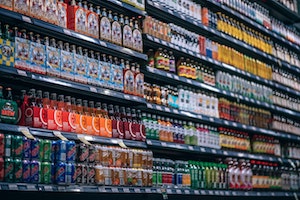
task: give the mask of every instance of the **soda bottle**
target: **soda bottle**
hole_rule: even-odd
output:
[[[105,104],[102,104],[102,116],[104,117],[100,118],[100,136],[108,137],[112,137],[112,123],[110,118],[109,117],[107,108],[107,104],[103,103]]]
[[[18,119],[18,107],[16,102],[14,100],[13,102],[12,93],[12,89],[10,88],[6,88],[6,97],[4,100],[3,97],[2,88],[0,88],[0,109],[1,111],[0,116],[0,120],[1,122],[14,124],[17,123]],[[2,99],[1,97],[2,95]]]

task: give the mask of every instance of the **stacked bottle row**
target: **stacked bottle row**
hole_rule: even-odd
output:
[[[179,76],[199,81],[199,82],[203,82],[210,85],[215,85],[215,76],[214,72],[212,68],[205,65],[196,61],[192,60],[188,58],[180,57],[180,59],[175,58],[172,51],[171,50],[168,54],[167,50],[160,48],[159,47],[155,53],[151,48],[147,53],[148,57],[148,66],[163,70],[171,73],[175,73]]]
[[[270,39],[270,38],[248,27],[232,18],[220,13],[212,14],[217,16],[218,20],[217,22],[213,21],[212,23],[217,23],[217,30],[218,30],[234,37],[237,39],[242,41],[256,48],[257,48],[266,53],[271,54],[295,66],[300,67],[300,61],[298,55],[294,52],[276,43],[274,44]],[[213,19],[215,18],[210,18]]]
[[[216,76],[216,86],[221,89],[229,91],[242,95],[242,96],[252,98],[261,101],[269,103],[273,102],[272,98],[273,99],[272,95],[273,93],[272,89],[263,85],[255,83],[256,82],[246,80],[242,78],[238,77],[234,75],[231,75],[228,73],[220,71],[217,71]]]
[[[300,159],[300,147],[299,143],[290,142],[286,144],[284,149],[283,150],[283,154],[288,158],[296,159]]]
[[[277,90],[273,90],[273,96],[272,94],[273,103],[280,106],[291,109],[292,110],[300,111],[300,100],[299,98],[290,96],[287,94]]]
[[[172,87],[162,87],[155,84],[145,84],[145,98],[148,102],[156,104],[161,105],[177,108],[180,110],[189,111],[194,113],[201,114],[218,118],[219,117],[218,106],[218,98],[211,94],[206,93],[202,91],[189,88],[185,86],[180,86],[176,89],[172,89]]]
[[[287,133],[291,133],[294,134],[299,135],[300,131],[300,126],[299,122],[294,120],[294,119],[287,118],[286,116],[277,115],[273,115],[272,124],[272,126],[271,126],[273,130],[283,131]]]
[[[300,91],[300,80],[298,76],[294,74],[289,72],[288,71],[281,68],[279,68],[273,67],[272,71],[272,79],[277,82],[284,85],[292,88],[293,89]]]
[[[115,147],[103,146],[96,146],[96,154],[95,177],[95,183],[99,185],[104,185],[127,186],[152,186],[152,177],[153,155],[151,151],[131,149],[127,149]]]
[[[144,76],[140,72],[140,66],[136,63],[131,63],[104,53],[95,52],[91,50],[85,49],[79,46],[77,47],[61,41],[56,42],[55,39],[47,37],[41,38],[39,34],[34,35],[33,31],[27,34],[25,29],[20,31],[15,27],[10,30],[8,25],[4,25],[4,29],[3,40],[0,41],[3,45],[7,45],[12,49],[8,57],[2,57],[1,62],[2,64],[16,67],[16,68],[37,73],[46,74],[50,76],[54,76],[82,83],[105,87],[108,88],[139,96],[142,96]],[[14,41],[14,43],[10,43],[9,40]],[[10,60],[15,62],[6,62]]]
[[[234,102],[229,101],[223,98],[219,98],[219,115],[221,119],[224,119],[248,125],[267,129],[271,127],[271,121],[272,117],[270,112],[266,110],[258,108],[250,107],[246,105]]]
[[[219,127],[218,129],[220,136],[220,145],[222,149],[224,149],[244,151],[250,152],[251,151],[251,147],[250,138],[249,134],[245,132],[235,130],[222,127]]]
[[[230,2],[225,0],[221,0],[221,3],[231,8],[252,19],[269,29],[285,38],[294,43],[299,44],[299,39],[300,35],[298,31],[292,26],[285,25],[285,24],[277,19],[276,19],[269,15],[269,10],[260,5],[255,2],[253,3],[247,0],[239,0],[235,2]],[[290,1],[278,1],[281,3],[292,11],[297,12],[297,2],[292,0],[288,0]]]
[[[281,156],[281,146],[279,140],[274,138],[274,137],[269,136],[257,135],[253,135],[252,138],[252,152],[255,153],[262,154],[266,154],[278,156]]]
[[[146,128],[146,135],[148,139],[152,139],[157,140],[168,142],[172,142],[180,144],[184,144],[197,146],[201,146],[219,149],[220,147],[219,143],[220,139],[219,138],[219,134],[216,128],[211,126],[190,122],[159,116],[143,113],[143,123]]]
[[[167,29],[168,31],[163,32],[163,31],[159,34],[152,28],[148,29],[144,29],[144,33],[154,36],[166,41],[194,52],[198,54],[199,53],[209,58],[228,64],[256,75],[260,76],[266,79],[271,79],[272,70],[270,66],[264,63],[259,60],[249,57],[227,46],[220,44],[202,36],[200,36],[176,25],[172,24],[163,24],[168,27]],[[159,23],[159,21],[152,18],[153,17],[147,16],[144,21],[144,27],[153,27],[155,23]]]
[[[18,123],[20,125],[59,131],[72,132],[80,134],[87,134],[107,137],[122,138],[134,140],[145,140],[144,127],[141,123],[141,111],[136,109],[126,108],[122,106],[114,105],[103,103],[79,99],[70,96],[58,95],[55,93],[43,92],[39,90],[32,89],[27,92],[24,90],[21,91],[21,96],[17,99],[20,107],[20,119]],[[31,112],[31,116],[27,114]]]
[[[138,21],[133,18],[129,20],[129,17],[113,13],[111,10],[107,11],[105,7],[100,10],[100,5],[94,8],[92,4],[87,5],[86,1],[82,2],[81,1],[70,0],[68,5],[62,1],[58,1],[54,3],[46,3],[44,2],[39,4],[33,0],[31,0],[29,4],[18,1],[10,1],[9,5],[0,4],[0,6],[35,18],[40,19],[53,24],[58,25],[95,38],[104,40],[115,43],[115,44],[133,49],[142,53],[143,49],[142,33],[139,27]],[[43,15],[46,11],[48,15]]]

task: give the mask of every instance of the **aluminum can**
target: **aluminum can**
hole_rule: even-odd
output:
[[[5,138],[4,134],[0,133],[0,157],[6,156],[5,155]]]
[[[27,159],[30,160],[31,158],[31,140],[26,137],[23,137],[23,159]]]
[[[5,154],[4,156],[7,158],[11,158],[12,156],[12,152],[13,140],[13,136],[9,134],[5,134],[5,143],[4,141],[5,145],[5,151],[4,155]]]
[[[14,158],[22,158],[23,154],[23,136],[20,136],[16,135],[18,136],[13,136],[13,142],[12,153]]]
[[[22,176],[23,182],[30,183],[31,181],[31,164],[29,160],[23,160],[22,163],[22,172],[23,170]]]
[[[55,175],[55,183],[58,184],[62,185],[66,184],[66,163],[64,162],[59,162],[56,164]]]
[[[51,167],[52,167],[50,162],[42,162],[41,165],[41,183],[46,184],[50,184],[51,182]]]
[[[21,159],[17,158],[18,159],[14,159],[14,181],[17,182],[21,182],[23,181],[22,177],[23,173],[23,164]]]
[[[40,158],[40,139],[35,139],[31,141],[31,159],[34,160],[39,160]]]
[[[66,148],[66,161],[69,162],[75,162],[76,158],[76,153],[77,149],[75,141],[67,141]]]
[[[40,148],[42,148],[41,152],[40,150],[42,156],[39,157],[43,159],[41,160],[44,162],[50,162],[51,160],[52,141],[50,140],[42,140],[42,144]]]
[[[74,175],[75,171],[75,164],[73,163],[67,163],[66,166],[66,183],[70,185],[75,183]]]
[[[86,162],[88,161],[89,153],[89,149],[88,145],[84,144],[85,143],[82,143],[78,144],[77,162],[82,162],[80,163]]]
[[[41,171],[41,163],[38,161],[35,160],[31,161],[30,167],[31,169],[31,182],[34,183],[40,183]]]
[[[67,142],[62,140],[61,140],[57,141],[56,155],[55,158],[56,156],[56,161],[61,161],[65,162],[66,160],[66,146]]]

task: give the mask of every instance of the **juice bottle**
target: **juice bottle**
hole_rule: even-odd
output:
[[[75,124],[76,128],[75,129],[76,133],[81,134],[83,130],[82,129],[81,123],[82,119],[82,115],[84,114],[83,111],[82,103],[82,99],[76,99],[76,107],[72,109],[75,109],[76,114],[75,115],[76,121],[75,119]]]
[[[100,39],[105,40],[110,42],[111,40],[111,35],[112,37],[111,30],[112,30],[111,27],[111,23],[108,17],[108,15],[106,9],[107,8],[103,8],[101,13],[100,26]]]
[[[130,24],[129,17],[127,16],[125,16],[125,19],[124,24],[122,28],[123,32],[122,30],[123,36],[123,46],[128,48],[132,48],[132,26]]]
[[[114,116],[115,120],[112,120],[112,124],[113,136],[111,137],[120,138],[124,138],[124,127],[121,117],[120,109],[118,105],[114,106]],[[111,111],[112,113],[112,108]]]
[[[149,49],[147,53],[148,57],[148,66],[151,67],[155,67],[155,61],[153,49]]]
[[[58,95],[57,109],[55,113],[54,112],[54,116],[55,120],[54,120],[57,127],[57,130],[62,131],[63,125],[63,118],[62,113],[65,109],[64,95]]]
[[[176,73],[176,63],[175,58],[172,51],[169,51],[169,72],[174,73]]]
[[[113,15],[112,30],[112,42],[120,46],[122,45],[122,29],[121,24],[119,20],[119,18],[117,14],[118,13],[114,13]],[[124,20],[123,18],[122,20]]]
[[[89,4],[89,8],[87,12],[86,10],[87,22],[87,31],[86,31],[89,36],[93,37],[98,39],[99,37],[99,20],[100,8],[99,6],[95,7],[97,8],[95,13],[94,11],[93,4]]]
[[[101,108],[102,113],[102,117],[100,119],[100,136],[107,137],[112,137],[112,123],[110,118],[109,117],[108,113],[107,104],[103,103],[102,106],[102,110]]]
[[[138,122],[137,127],[138,125],[136,135],[136,140],[141,141],[145,141],[146,139],[146,128],[144,124],[142,122],[142,114],[141,110],[137,110],[137,124]]]
[[[142,32],[139,26],[138,21],[137,19],[136,21],[135,19],[133,28],[132,33],[132,40],[133,38],[132,44],[132,48],[137,51],[142,53],[143,49]]]
[[[173,119],[167,118],[166,117],[166,121],[167,135],[167,141],[170,142],[174,142],[173,137],[173,133],[174,135],[172,128],[173,126],[171,120]]]
[[[86,100],[83,101],[84,118],[82,119],[83,121],[82,123],[84,128],[83,128],[84,130],[85,128],[84,133],[91,135],[94,135],[93,122],[92,123],[93,118],[92,115],[94,112],[94,102],[89,102]]]
[[[165,68],[164,61],[164,56],[162,48],[160,48],[155,52],[154,56],[155,62],[155,68],[159,69],[163,69]]]
[[[185,60],[182,56],[177,62],[176,64],[177,72],[178,76],[186,77],[187,67],[187,65]]]
[[[130,134],[131,132],[131,138],[132,140],[136,140],[137,139],[137,135],[139,131],[138,128],[139,130],[139,125],[137,119],[137,114],[135,109],[131,109],[131,119],[132,117],[131,129]]]

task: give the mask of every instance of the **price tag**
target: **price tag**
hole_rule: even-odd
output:
[[[209,116],[209,121],[212,122],[214,122],[214,118],[210,117]]]
[[[172,111],[176,114],[179,114],[179,111],[176,109],[175,109]]]
[[[192,146],[188,146],[188,149],[192,151],[194,151],[194,147]]]
[[[185,53],[187,53],[186,49],[185,48],[181,48],[181,51]]]
[[[209,191],[209,195],[213,195],[213,191],[209,190],[208,193]]]
[[[201,120],[202,120],[202,115],[197,115],[197,118]]]
[[[169,14],[174,15],[173,11],[168,9],[168,13],[171,13]]]
[[[167,77],[172,78],[173,78],[172,74],[168,73],[166,73]]]
[[[192,84],[192,80],[188,79],[186,79],[186,82],[190,84]]]
[[[229,152],[225,151],[222,153],[226,156],[229,154],[227,153]]]
[[[68,141],[68,139],[62,135],[63,134],[59,131],[53,131],[53,134],[61,140],[66,141]]]
[[[297,195],[295,191],[293,194],[295,198],[295,200],[299,200]]]
[[[175,45],[174,45],[174,48],[177,50],[181,49],[177,46]]]
[[[119,192],[118,188],[112,187],[111,190],[113,193],[119,193]],[[122,189],[124,192],[123,188]]]
[[[201,147],[200,150],[202,152],[206,152],[206,150],[205,149]]]
[[[151,189],[150,188],[146,188],[145,191],[147,193],[152,193]]]
[[[89,145],[93,145],[88,141],[87,141],[86,137],[83,135],[79,135],[78,133],[77,137],[79,140],[85,144]]]
[[[217,153],[215,149],[213,149],[211,150],[213,154],[216,154]]]
[[[201,194],[200,193],[199,190],[194,190],[194,194],[197,195]]]
[[[153,106],[151,104],[147,103],[147,108],[153,109]]]
[[[176,194],[182,194],[182,191],[178,189],[176,190]]]
[[[230,195],[229,191],[225,191],[225,195],[228,196]]]
[[[206,191],[202,190],[200,191],[201,195],[206,195]]]
[[[170,43],[169,42],[169,46],[172,48],[174,48],[174,45]]]
[[[244,129],[248,128],[246,126],[246,125],[243,124],[242,127]]]
[[[69,35],[71,35],[71,31],[67,29],[63,29],[64,34]]]
[[[97,89],[94,87],[90,87],[90,91],[93,92],[97,93]]]
[[[154,37],[154,41],[157,43],[160,43],[159,39],[155,38]]]
[[[123,148],[128,148],[125,144],[123,140],[121,139],[119,139],[118,142],[119,146],[121,146]]]
[[[167,143],[165,142],[161,142],[161,146],[166,147],[167,145]]]
[[[53,191],[53,187],[48,185],[45,185],[44,188],[45,191]]]
[[[188,53],[193,56],[196,56],[193,54],[195,53],[189,50]]]
[[[261,196],[261,193],[259,192],[257,192],[257,196]]]
[[[167,107],[165,107],[165,111],[167,112],[171,112],[169,108]]]
[[[190,191],[186,189],[184,192],[186,193],[184,194],[190,194]]]
[[[156,106],[156,109],[162,111],[162,107],[160,106]]]
[[[180,80],[178,76],[176,75],[172,76],[175,78],[173,79]]]
[[[220,192],[219,191],[215,191],[215,195],[220,195]]]
[[[34,139],[36,138],[32,135],[27,127],[19,127],[19,132],[20,132],[26,137],[30,139]]]
[[[27,75],[26,71],[21,70],[17,69],[18,76],[19,75],[24,76],[28,76]]]
[[[180,15],[180,16],[183,20],[187,20],[186,19],[184,15]]]
[[[32,23],[32,22],[31,18],[30,18],[26,16],[22,15],[22,19],[23,21],[28,23]]]
[[[9,190],[13,190],[14,191],[18,190],[18,186],[15,184],[9,184]],[[27,189],[27,188],[26,187],[26,189]]]
[[[237,127],[237,123],[233,122],[232,125],[235,127]]]
[[[130,96],[128,95],[124,95],[124,98],[128,100],[130,100]]]
[[[117,0],[118,1],[113,1],[120,6],[123,6],[122,2],[121,2]]]
[[[214,34],[216,34],[216,31],[213,29],[211,29],[211,32]]]
[[[125,188],[127,187],[123,188],[123,192],[126,193],[130,193],[130,192],[129,188]]]
[[[140,188],[134,188],[134,192],[137,193],[141,193],[141,192]]]
[[[101,46],[107,47],[107,46],[106,42],[100,41],[99,41]]]
[[[224,121],[225,125],[229,125],[229,122],[228,121]]]
[[[162,44],[166,46],[167,46],[167,43],[164,41],[162,41]]]

